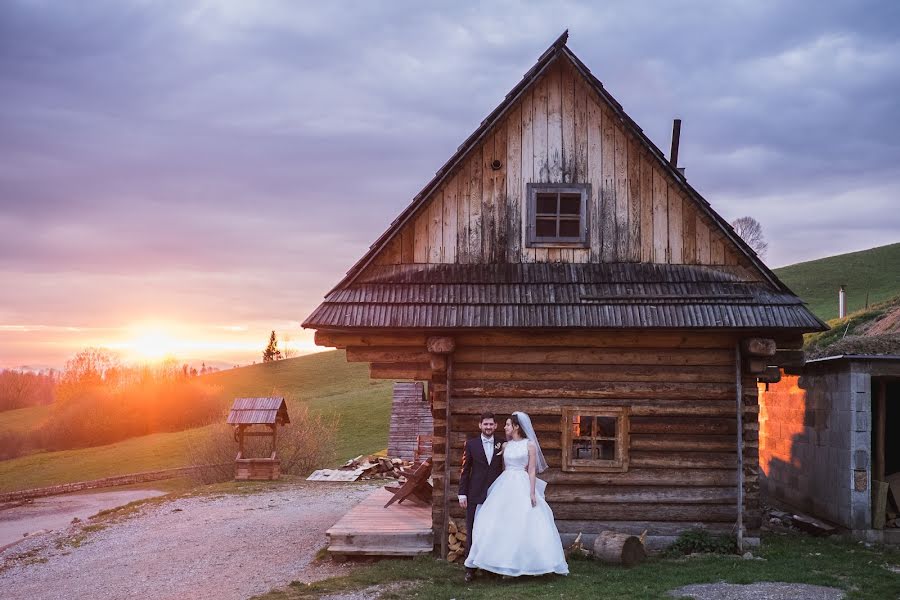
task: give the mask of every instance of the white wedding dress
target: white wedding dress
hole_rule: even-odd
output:
[[[477,568],[508,576],[537,575],[549,573],[568,574],[568,568],[560,538],[551,509],[543,497],[547,482],[536,480],[537,506],[531,506],[529,476],[526,469],[528,461],[528,439],[516,441],[508,441],[503,453],[504,471],[490,487],[485,502],[477,508],[472,535],[472,545],[465,566],[469,568]]]

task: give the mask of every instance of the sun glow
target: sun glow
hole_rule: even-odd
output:
[[[174,356],[184,350],[185,342],[173,335],[167,326],[160,324],[140,324],[132,328],[132,337],[122,344],[123,348],[141,359],[150,360],[159,360],[169,356]]]

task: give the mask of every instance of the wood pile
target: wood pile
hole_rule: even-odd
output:
[[[465,548],[467,536],[465,525],[456,523],[452,518],[449,522],[448,546],[449,550],[447,558],[448,562],[463,562],[465,554]]]
[[[316,471],[306,479],[310,481],[354,481],[384,479],[392,479],[404,481],[403,469],[411,469],[414,463],[397,458],[369,455],[361,455],[349,460],[337,469],[321,469]]]

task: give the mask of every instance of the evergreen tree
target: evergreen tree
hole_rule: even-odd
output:
[[[281,351],[277,347],[277,339],[274,330],[271,333],[268,345],[263,354],[263,362],[270,362],[281,359],[282,357]]]

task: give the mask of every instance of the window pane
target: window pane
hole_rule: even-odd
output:
[[[580,215],[581,203],[581,194],[560,194],[560,214],[575,215]]]
[[[536,199],[536,208],[538,214],[557,214],[557,194],[538,193]]]
[[[616,429],[617,417],[597,417],[598,432],[597,435],[603,437],[616,437]]]
[[[556,224],[556,219],[552,218],[536,218],[536,237],[557,237]]]
[[[569,237],[576,238],[580,237],[581,224],[580,220],[560,220],[560,237]]]
[[[590,439],[576,439],[572,441],[571,456],[574,459],[591,459],[592,455],[592,445]]]
[[[597,440],[595,450],[594,458],[602,460],[615,460],[615,442],[610,440]]]
[[[579,415],[573,415],[571,418],[571,434],[573,438],[578,437],[584,435],[589,435],[589,428],[587,433],[582,433],[582,423],[581,425],[582,417]]]

